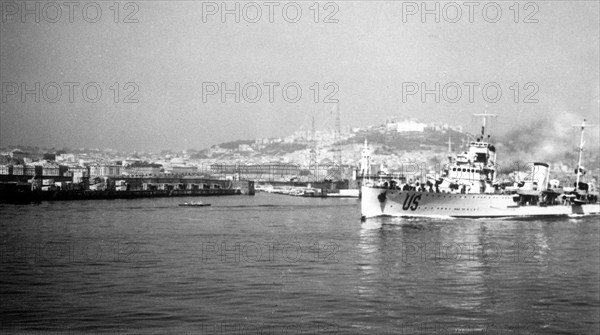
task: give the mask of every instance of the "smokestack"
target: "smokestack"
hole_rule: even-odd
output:
[[[549,165],[545,163],[535,162],[537,163],[533,163],[532,172],[532,181],[537,184],[537,191],[545,191],[547,188],[547,182],[549,175]]]

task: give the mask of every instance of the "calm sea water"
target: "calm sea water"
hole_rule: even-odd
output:
[[[299,198],[258,193],[255,197],[241,196],[201,198],[213,207],[181,208],[176,204],[191,199],[175,198],[105,201],[50,202],[34,205],[0,205],[0,242],[1,328],[3,333],[180,334],[487,334],[599,334],[600,239],[598,217],[589,217],[536,220],[442,220],[370,219],[361,223],[358,200]]]

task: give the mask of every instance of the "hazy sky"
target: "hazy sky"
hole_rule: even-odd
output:
[[[540,119],[545,120],[552,131],[572,131],[566,125],[586,119],[599,124],[599,3],[595,1],[544,1],[513,7],[514,1],[481,2],[471,8],[458,1],[463,16],[457,18],[456,6],[440,1],[440,23],[433,14],[421,17],[421,2],[365,1],[318,3],[307,1],[265,3],[227,2],[228,9],[240,5],[240,23],[235,22],[235,14],[228,14],[222,23],[220,2],[166,1],[134,1],[115,8],[112,1],[96,1],[102,12],[97,18],[96,7],[80,2],[69,18],[69,8],[62,1],[60,18],[56,7],[39,1],[40,23],[32,13],[22,17],[24,2],[3,2],[0,35],[0,79],[2,86],[0,137],[2,147],[10,144],[150,150],[200,148],[224,141],[288,135],[302,126],[309,129],[313,115],[320,130],[333,127],[332,104],[323,102],[329,93],[339,101],[343,126],[360,126],[382,123],[389,117],[414,117],[426,122],[439,121],[472,126],[472,114],[486,110],[499,114],[495,130],[500,133]],[[240,103],[230,93],[223,104],[220,93],[203,97],[207,89],[220,88],[222,82],[231,90],[240,82]],[[430,91],[440,84],[439,103],[431,93],[423,103],[420,93],[406,95],[408,89],[420,89],[423,82]],[[303,93],[298,102],[285,101],[282,87],[288,83],[286,99],[292,101],[299,86]],[[34,91],[37,82],[41,92],[23,95],[22,88]],[[474,89],[473,101],[469,101],[469,84]],[[503,94],[494,102],[496,86]],[[269,101],[269,87],[273,87],[273,101]],[[488,83],[486,100],[481,88]],[[33,10],[36,2],[27,2],[28,9]],[[261,88],[262,96],[256,98],[256,87]],[[437,2],[428,2],[428,9],[433,9]],[[269,19],[269,8],[273,8],[272,23]],[[255,3],[263,13],[258,18]],[[457,97],[456,86],[463,90]],[[319,102],[314,102],[316,90]],[[103,91],[97,96],[96,87]]]

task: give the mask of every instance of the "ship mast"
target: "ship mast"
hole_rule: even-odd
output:
[[[448,163],[451,164],[452,162],[452,146],[453,142],[451,140],[451,136],[449,136],[448,139]]]
[[[579,188],[580,174],[582,170],[581,167],[582,156],[584,141],[583,142],[584,136],[584,131],[586,119],[584,119],[582,123],[579,125],[572,125],[575,126],[581,126],[581,132],[579,150],[578,161],[576,173],[576,190]]]
[[[482,124],[481,133],[482,141],[485,137],[485,133],[487,124],[487,118],[490,117],[495,117],[498,115],[496,114],[488,114],[486,109],[485,111],[484,109],[484,113],[478,114],[472,114],[475,116],[481,117],[482,119]]]
[[[362,151],[361,168],[361,174],[363,178],[366,173],[368,179],[370,180],[371,170],[370,157],[371,159],[371,153],[369,149],[367,140],[365,137],[364,146]]]

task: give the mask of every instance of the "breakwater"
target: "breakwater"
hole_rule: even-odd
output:
[[[242,191],[238,189],[218,189],[216,190],[168,190],[138,191],[93,191],[89,190],[79,191],[42,191],[8,192],[2,192],[0,198],[0,202],[5,203],[22,203],[46,201],[83,200],[99,200],[122,199],[150,198],[167,197],[211,196],[241,195]]]
[[[49,190],[31,189],[31,184],[23,183],[0,183],[0,203],[24,203],[46,201],[79,200],[133,199],[140,198],[175,197],[206,196],[247,195],[254,195],[254,181],[234,181],[212,180],[202,180],[196,179],[191,182],[187,180],[168,181],[172,183],[163,182],[157,186],[147,183],[145,189],[141,189],[141,187],[133,187],[134,189],[117,190],[113,189],[97,190],[65,190],[61,189]],[[210,182],[211,188],[200,188],[196,186],[202,181],[206,186]],[[131,186],[137,186],[134,182]]]

